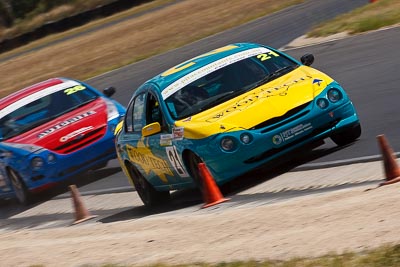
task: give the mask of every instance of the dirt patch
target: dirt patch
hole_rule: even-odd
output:
[[[298,197],[283,202],[258,205],[246,205],[233,208],[224,208],[224,204],[190,213],[182,214],[175,213],[154,215],[142,218],[104,224],[97,222],[78,225],[72,227],[40,230],[4,231],[0,233],[2,262],[3,266],[27,266],[33,264],[43,264],[47,266],[77,266],[85,264],[96,264],[113,263],[142,265],[160,262],[174,264],[194,262],[216,262],[240,260],[287,259],[294,257],[312,257],[330,253],[340,253],[348,251],[358,251],[400,241],[400,229],[399,224],[400,210],[398,205],[400,184],[394,184],[368,191],[364,191],[372,186],[359,187],[321,194]]]

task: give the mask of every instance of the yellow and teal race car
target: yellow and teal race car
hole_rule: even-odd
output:
[[[305,54],[299,62],[288,55],[270,47],[251,43],[239,43],[225,46],[194,58],[174,67],[147,81],[136,90],[127,108],[125,119],[117,129],[116,143],[117,155],[123,170],[146,206],[153,206],[168,200],[170,191],[198,186],[201,190],[202,184],[201,177],[198,172],[198,164],[203,161],[219,186],[278,157],[289,153],[296,148],[330,137],[337,145],[342,146],[354,142],[361,134],[361,127],[355,108],[343,88],[329,76],[310,67],[314,59],[312,54]]]

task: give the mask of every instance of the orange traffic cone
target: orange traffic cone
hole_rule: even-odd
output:
[[[198,165],[199,171],[203,181],[203,198],[205,203],[202,207],[202,208],[206,208],[215,205],[229,200],[229,198],[224,198],[218,187],[215,182],[215,181],[210,172],[206,166],[205,163],[199,163]]]
[[[400,181],[400,169],[398,166],[397,161],[392,149],[389,145],[384,135],[378,135],[377,138],[379,144],[383,159],[386,181],[380,184],[380,186],[395,183]]]
[[[90,213],[85,207],[81,199],[81,196],[75,185],[71,185],[69,186],[71,193],[71,195],[73,199],[74,208],[75,212],[75,220],[72,224],[77,224],[93,218],[97,216],[95,215],[91,215]]]

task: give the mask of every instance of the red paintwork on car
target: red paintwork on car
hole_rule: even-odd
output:
[[[36,193],[34,194],[39,193],[45,191],[52,188],[58,184],[55,182],[50,182],[48,183],[43,185],[39,187],[35,188],[29,191],[32,193]]]
[[[64,80],[60,78],[53,78],[48,80],[47,80],[33,85],[20,90],[5,97],[1,99],[0,100],[0,110],[19,100],[36,92],[40,91],[44,89],[64,82]]]
[[[67,154],[89,145],[104,136],[107,129],[107,106],[105,102],[102,98],[98,98],[98,99],[78,109],[72,111],[22,134],[7,140],[7,142],[13,143],[32,144],[37,145],[58,153]]]

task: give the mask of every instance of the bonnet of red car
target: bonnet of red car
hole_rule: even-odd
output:
[[[7,140],[7,142],[12,143],[31,144],[39,146],[61,154],[68,154],[87,146],[104,136],[107,128],[107,107],[105,101],[101,98],[100,98],[86,105],[54,119],[31,130]]]

